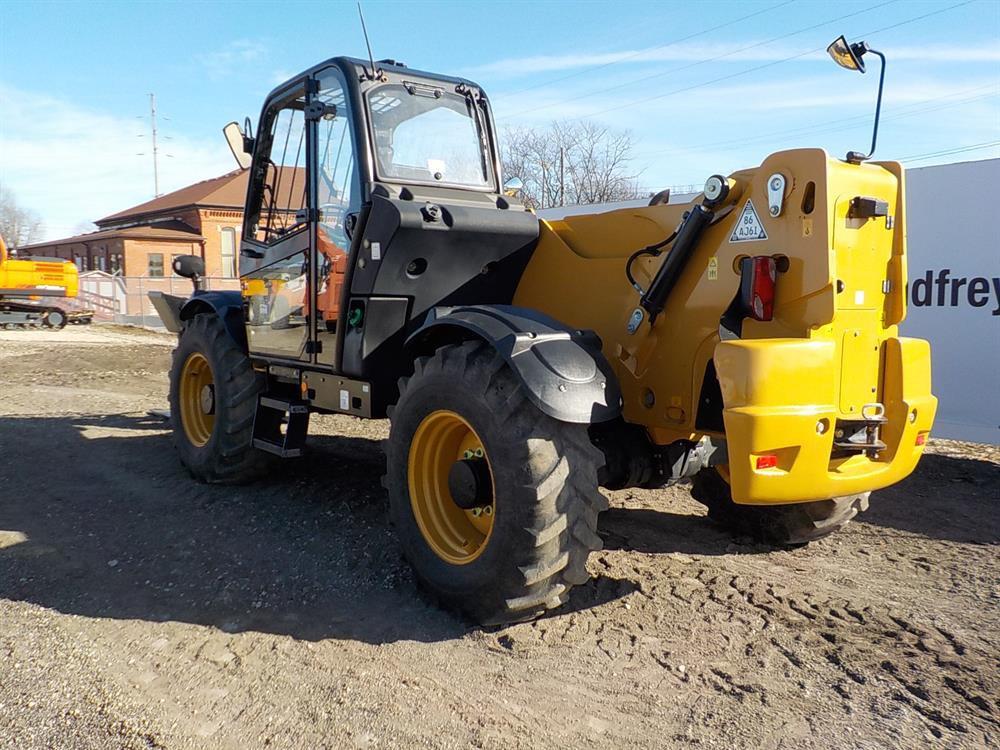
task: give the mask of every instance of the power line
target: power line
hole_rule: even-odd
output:
[[[640,83],[709,63],[803,33],[864,13],[898,2],[900,0],[888,0],[875,7],[857,11],[774,37],[769,39],[732,50],[728,52],[675,67],[617,85],[589,91],[570,98],[548,103],[500,118],[503,120],[586,98]]]
[[[742,76],[794,60],[812,54],[824,51],[824,47],[806,51],[727,75],[660,94],[628,102],[584,115],[576,119],[583,119],[593,117],[671,96]],[[858,35],[865,37],[893,29],[931,17],[970,4],[973,0],[964,1],[893,24]],[[853,13],[819,25],[824,25],[858,14]],[[662,75],[673,71],[665,71]],[[872,9],[866,9],[866,13]]]
[[[1000,147],[1000,140],[997,141],[987,142],[961,147],[899,158],[897,161],[904,162],[911,162],[918,161],[961,153],[964,153],[994,147]]]
[[[785,0],[785,1],[769,7],[713,27],[676,39],[664,44],[626,54],[611,61],[579,70],[562,76],[498,95],[498,98],[510,97],[528,91],[549,86],[580,75],[609,67],[628,60],[673,46],[705,34],[710,33],[775,10],[795,2],[795,0]]]
[[[695,147],[702,150],[709,149],[731,150],[752,143],[768,142],[777,137],[815,135],[844,131],[871,121],[870,113],[839,120],[839,124],[830,127],[827,121],[814,123],[782,131],[773,131],[763,135],[702,144]],[[993,98],[1000,96],[1000,89],[991,93],[954,100],[954,97],[987,89],[1000,87],[1000,82],[992,82],[988,84],[903,105],[893,110],[882,120],[894,120]],[[641,152],[637,155],[648,157],[662,154],[683,152],[689,149],[680,147]],[[920,106],[948,99],[953,100],[930,107]]]

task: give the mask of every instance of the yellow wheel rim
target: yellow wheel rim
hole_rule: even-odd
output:
[[[179,401],[181,422],[188,440],[197,447],[204,447],[211,437],[215,424],[215,391],[213,374],[210,366],[204,355],[197,351],[188,356],[181,370],[179,393]]]
[[[411,442],[408,458],[408,486],[413,514],[423,537],[435,554],[447,562],[458,565],[468,564],[480,556],[489,542],[495,519],[495,503],[473,510],[462,509],[453,501],[449,487],[449,474],[454,462],[479,456],[486,460],[493,492],[490,496],[495,498],[495,485],[492,469],[482,441],[468,422],[454,411],[440,410],[427,415],[418,427]]]

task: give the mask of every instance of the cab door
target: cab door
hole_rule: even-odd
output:
[[[346,307],[348,295],[347,284],[351,247],[362,205],[362,187],[358,168],[357,143],[352,106],[343,74],[338,67],[330,67],[316,73],[315,103],[311,110],[316,116],[316,144],[310,164],[315,186],[315,199],[317,220],[315,246],[316,270],[316,302],[315,306],[317,363],[337,369],[338,340],[344,333],[347,324]]]
[[[313,361],[311,304],[313,271],[311,205],[307,170],[310,132],[315,123],[306,119],[307,82],[303,80],[272,99],[262,116],[251,170],[240,262],[241,285],[246,305],[246,327],[250,353],[270,358],[304,361]]]

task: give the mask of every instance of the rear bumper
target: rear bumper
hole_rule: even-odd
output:
[[[714,360],[722,392],[731,488],[734,501],[743,504],[780,504],[816,500],[871,491],[894,484],[912,472],[924,450],[917,442],[918,435],[930,432],[938,401],[931,393],[929,342],[907,338],[888,338],[883,344],[883,363],[880,401],[884,404],[887,421],[881,435],[887,447],[874,459],[861,455],[831,460],[842,367],[836,345],[832,340],[770,339],[728,341],[717,344]],[[776,455],[777,467],[756,469],[758,455]]]

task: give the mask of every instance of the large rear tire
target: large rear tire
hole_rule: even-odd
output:
[[[258,397],[265,385],[262,376],[253,370],[248,357],[226,331],[221,320],[215,314],[200,314],[186,323],[173,354],[170,376],[170,405],[174,444],[183,464],[195,478],[203,482],[234,484],[247,482],[257,478],[266,471],[271,456],[252,447],[252,432]]]
[[[417,360],[413,377],[400,381],[401,397],[392,411],[385,483],[389,493],[390,513],[405,554],[421,583],[440,601],[485,625],[528,620],[565,602],[572,587],[590,579],[585,565],[590,552],[603,547],[596,533],[598,514],[609,506],[598,488],[597,472],[604,458],[589,440],[586,425],[561,423],[547,416],[529,401],[520,383],[493,348],[479,341],[441,347],[434,355]],[[476,505],[468,510],[458,506],[454,481],[466,481],[463,505]]]
[[[824,537],[843,527],[860,512],[867,509],[869,493],[795,504],[763,506],[738,504],[733,501],[729,484],[715,468],[702,470],[694,477],[691,492],[694,499],[707,507],[710,519],[736,534],[749,536],[757,541],[780,546],[800,546]]]

